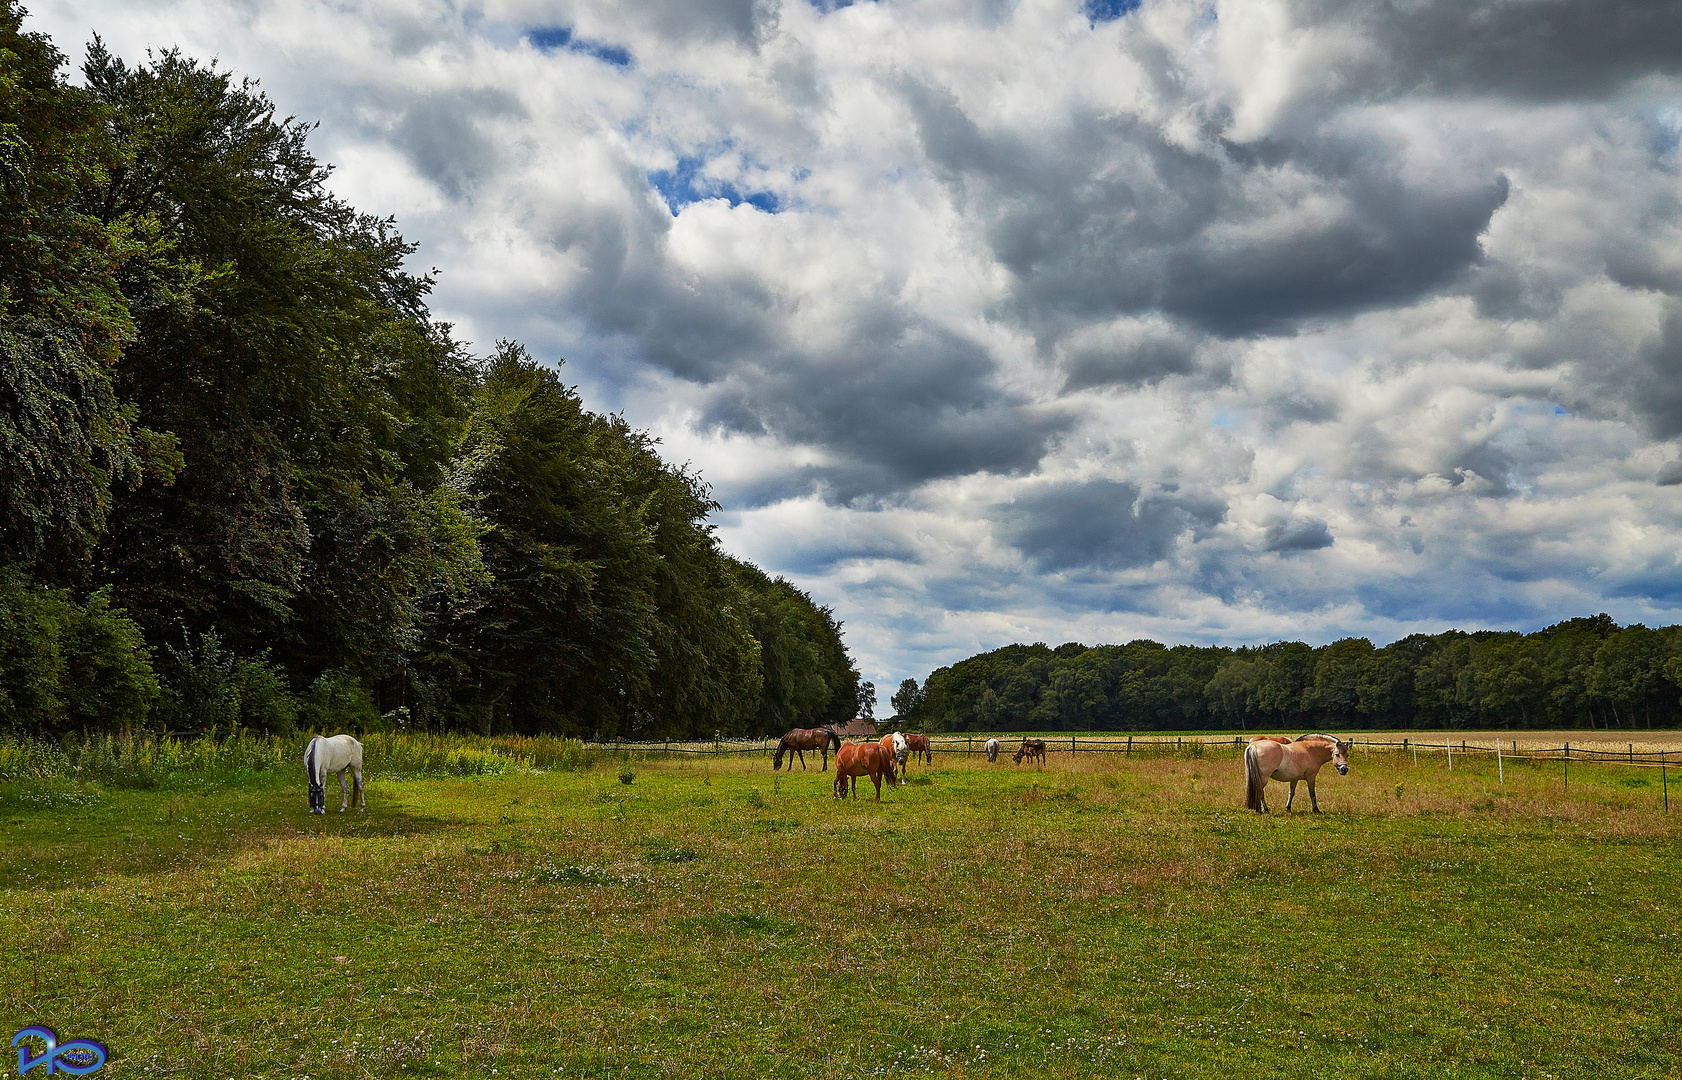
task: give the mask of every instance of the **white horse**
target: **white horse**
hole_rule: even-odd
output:
[[[363,764],[363,748],[360,742],[346,733],[331,737],[315,736],[308,745],[304,757],[309,787],[311,813],[326,814],[325,780],[328,773],[337,772],[341,789],[341,813],[346,810],[351,796],[347,795],[344,775],[346,768],[352,773],[355,798],[361,810],[366,809],[365,788],[362,774]]]
[[[985,743],[984,746],[987,757],[990,763],[996,762],[1000,747],[999,739],[994,738],[988,738]]]

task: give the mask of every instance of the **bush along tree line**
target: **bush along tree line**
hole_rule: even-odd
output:
[[[722,552],[706,519],[717,508],[700,476],[662,461],[649,435],[585,408],[574,388],[512,341],[476,357],[427,311],[432,278],[403,269],[412,250],[388,220],[359,213],[332,195],[305,141],[311,125],[280,118],[255,84],[171,51],[131,68],[94,40],[77,87],[49,39],[24,30],[19,6],[0,1],[0,728],[38,732],[145,727],[366,730],[392,724],[501,733],[676,738],[767,732],[851,719],[862,691],[833,615],[798,589]]]
[[[1636,624],[1624,628],[1604,614],[1569,620],[1529,634],[1489,631],[1413,635],[1380,648],[1364,638],[1346,638],[1318,648],[1296,641],[1249,648],[1175,646],[1140,639],[1124,645],[1011,645],[935,670],[922,685],[907,679],[891,700],[903,723],[936,731],[1241,730],[1252,728],[1295,730],[1621,728],[1675,727],[1682,721],[1682,625],[1655,629]]]

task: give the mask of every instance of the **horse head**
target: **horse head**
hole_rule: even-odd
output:
[[[1348,754],[1352,745],[1351,741],[1334,740],[1334,752],[1332,761],[1339,775],[1347,775],[1349,767],[1348,762]]]

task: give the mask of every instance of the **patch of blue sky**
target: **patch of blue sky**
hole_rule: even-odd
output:
[[[674,169],[649,171],[647,178],[675,216],[685,206],[702,201],[724,198],[732,208],[745,203],[773,215],[782,209],[782,201],[774,192],[745,190],[730,181],[706,175],[704,171],[706,159],[696,156],[680,156]]]
[[[1140,7],[1141,0],[1086,0],[1082,8],[1093,26],[1117,20]]]
[[[841,9],[852,6],[856,2],[863,2],[863,0],[808,0],[813,8],[823,14],[828,14]]]
[[[576,36],[571,27],[563,26],[527,27],[523,36],[535,48],[544,53],[550,53],[561,50],[587,55],[611,66],[626,69],[633,65],[633,57],[627,49],[606,43]]]

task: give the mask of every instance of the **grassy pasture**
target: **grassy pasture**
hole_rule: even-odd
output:
[[[564,771],[381,780],[373,758],[368,813],[350,814],[309,817],[296,769],[190,774],[142,791],[53,777],[0,783],[0,929],[6,940],[0,1026],[37,1023],[109,1045],[111,1076],[259,1077],[592,1076],[1672,1077],[1682,1073],[1678,828],[1663,812],[1657,772],[1612,766],[1576,767],[1563,791],[1557,764],[1509,764],[1501,786],[1493,762],[1358,754],[1348,778],[1322,773],[1320,816],[1245,813],[1237,756],[1217,749],[1199,758],[1053,754],[1045,769],[943,754],[882,801],[836,802],[817,768],[774,775],[762,758],[633,760],[634,783],[620,784],[616,760]]]

